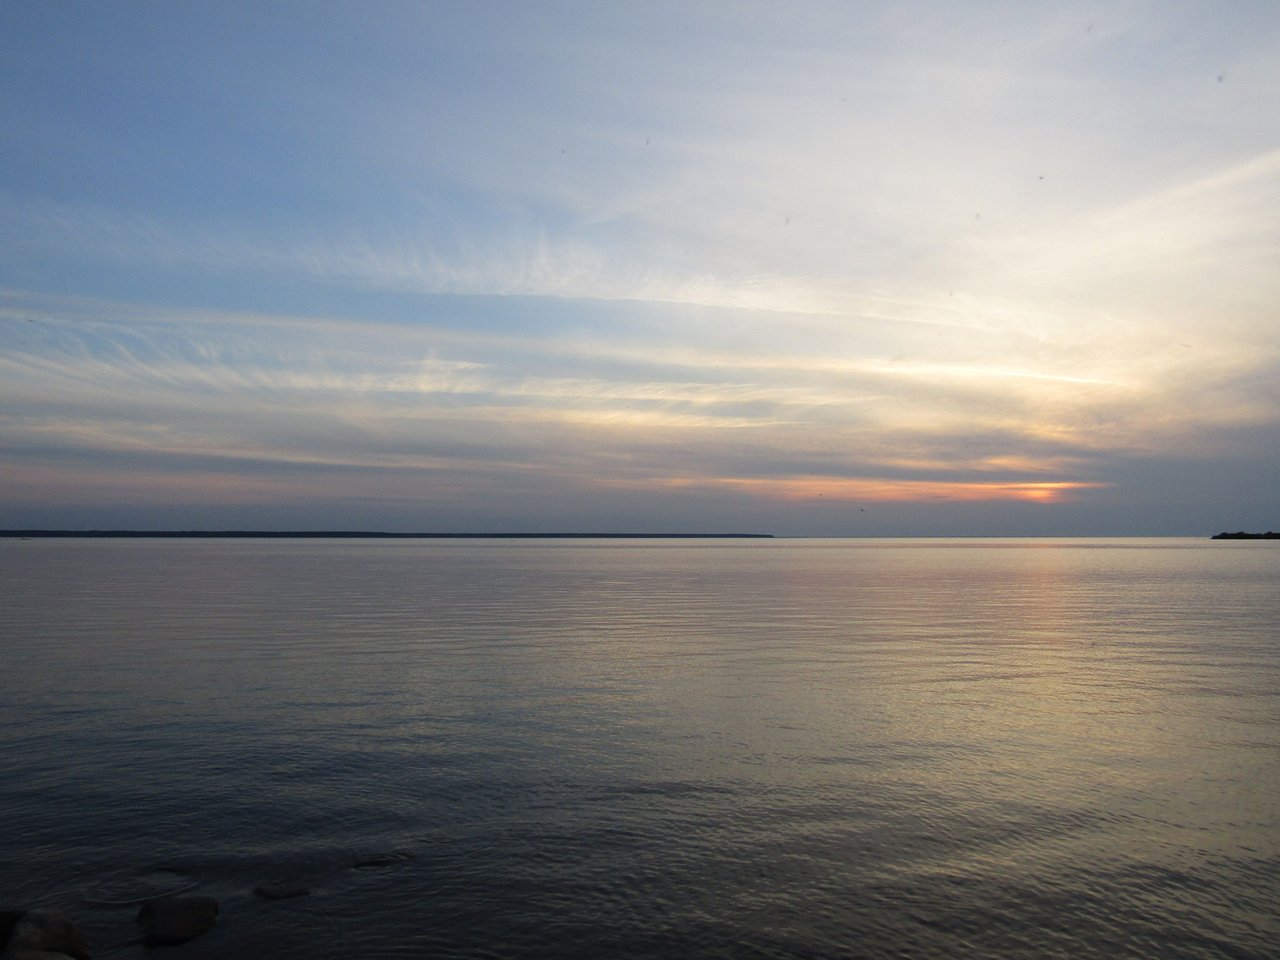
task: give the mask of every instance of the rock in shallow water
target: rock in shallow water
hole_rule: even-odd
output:
[[[351,867],[358,871],[382,870],[404,866],[412,858],[412,854],[400,851],[396,851],[389,853],[376,855],[354,863]]]
[[[99,877],[86,892],[86,900],[94,906],[120,906],[140,904],[148,900],[181,895],[197,886],[197,880],[180,868],[164,865],[159,865],[140,869],[132,868],[124,869]]]
[[[0,925],[12,927],[0,958],[4,960],[59,960],[64,957],[74,960],[90,960],[91,954],[87,940],[80,928],[59,909],[54,908],[28,910],[22,913],[6,912],[0,916]]]
[[[143,904],[136,918],[143,927],[142,942],[147,946],[160,946],[181,944],[204,934],[217,923],[218,901],[213,897],[192,896],[159,898],[150,900]]]
[[[303,885],[283,880],[271,880],[255,886],[254,893],[261,898],[271,900],[277,900],[308,895],[311,891]]]

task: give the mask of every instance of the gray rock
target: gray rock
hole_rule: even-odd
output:
[[[82,931],[60,908],[53,908],[28,910],[17,916],[2,955],[3,960],[37,960],[43,956],[64,956],[76,960],[90,960],[91,954],[89,945]],[[1,919],[7,925],[15,916],[7,912]]]
[[[207,933],[216,923],[219,908],[216,898],[200,896],[168,897],[147,900],[140,909],[136,920],[143,926],[142,942],[147,946],[161,946],[181,944]]]

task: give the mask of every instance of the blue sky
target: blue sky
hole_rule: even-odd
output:
[[[1280,526],[1280,26],[1274,3],[63,3],[13,1],[0,10],[0,525],[468,530],[686,530],[887,535],[1194,534]]]

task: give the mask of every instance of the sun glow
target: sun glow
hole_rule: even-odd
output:
[[[946,502],[1021,501],[1050,504],[1067,501],[1074,492],[1109,487],[1106,483],[1072,481],[1034,482],[960,482],[873,478],[787,477],[783,478],[676,478],[660,481],[663,486],[737,490],[765,498],[790,501],[811,501],[821,499],[850,502]]]

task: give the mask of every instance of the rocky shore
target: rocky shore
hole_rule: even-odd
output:
[[[79,927],[58,907],[17,911],[0,911],[0,941],[4,947],[0,960],[90,960],[91,952],[87,939]]]
[[[0,960],[91,960],[91,950],[87,938],[79,926],[58,906],[20,911],[0,911],[0,938],[4,945]],[[136,942],[148,947],[172,946],[188,942],[206,933],[216,925],[219,908],[216,898],[204,896],[158,897],[143,902],[135,918],[140,928]]]
[[[0,960],[91,960],[95,949],[99,956],[142,957],[207,937],[219,943],[192,943],[193,954],[178,948],[172,956],[245,956],[240,940],[251,926],[259,937],[266,929],[278,931],[276,924],[317,921],[339,932],[326,904],[326,894],[345,888],[345,884],[385,880],[414,860],[412,851],[398,850],[368,851],[320,870],[309,869],[300,874],[287,869],[264,871],[252,879],[242,874],[230,881],[172,864],[128,867],[25,905],[0,902]]]
[[[0,960],[92,960],[90,943],[81,927],[58,906],[22,910],[0,910]],[[193,895],[156,897],[142,901],[135,917],[137,936],[129,942],[151,948],[181,945],[206,934],[216,926],[220,907],[217,898]],[[278,900],[308,895],[309,890],[301,885],[286,881],[267,881],[255,887],[254,893],[263,900]]]

